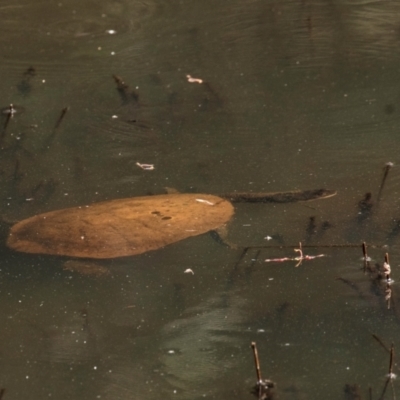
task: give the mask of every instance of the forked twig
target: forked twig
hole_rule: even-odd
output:
[[[317,258],[323,257],[327,256],[324,254],[314,255],[312,256],[303,254],[302,245],[300,241],[298,249],[294,249],[294,251],[299,253],[299,256],[295,257],[287,257],[270,259],[266,259],[265,262],[278,262],[293,261],[297,261],[297,263],[295,267],[297,267],[301,264],[303,260],[311,260]]]

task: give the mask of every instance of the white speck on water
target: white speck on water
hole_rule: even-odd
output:
[[[191,269],[189,268],[185,270],[184,273],[187,273],[185,274],[190,273],[193,275],[194,275],[194,271]]]

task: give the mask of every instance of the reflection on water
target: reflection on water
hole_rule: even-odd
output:
[[[247,253],[222,247],[204,235],[137,257],[107,261],[98,265],[66,259],[16,254],[2,248],[1,274],[2,334],[0,377],[8,398],[144,399],[154,395],[167,398],[247,398],[255,379],[250,343],[257,341],[263,375],[277,382],[279,399],[342,399],[357,383],[365,399],[369,385],[378,399],[387,372],[388,356],[370,335],[375,332],[385,344],[398,346],[397,265],[399,257],[399,207],[398,130],[400,99],[397,83],[400,32],[399,3],[368,1],[219,1],[56,1],[32,2],[17,0],[0,3],[3,33],[0,39],[2,110],[15,106],[16,114],[2,114],[0,173],[3,183],[0,190],[1,236],[6,238],[9,223],[41,212],[110,199],[163,192],[165,186],[191,192],[224,193],[235,191],[274,192],[325,187],[339,191],[336,197],[318,202],[261,205],[240,204],[229,226],[229,241],[249,247]],[[371,246],[372,263],[382,263],[384,253],[389,250],[394,280],[390,311],[384,299],[385,290],[362,271],[361,250],[346,245],[358,245],[365,239]],[[293,249],[301,240],[308,255],[324,253],[326,257],[305,261],[296,269],[293,263],[264,263],[267,258],[295,257]],[[384,165],[395,162],[379,195]],[[136,163],[155,164],[152,172],[139,168]],[[204,80],[203,84],[188,82],[187,75]],[[183,272],[190,267],[195,275]]]

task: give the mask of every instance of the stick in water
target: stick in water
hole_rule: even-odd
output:
[[[385,164],[383,177],[381,183],[377,197],[377,203],[379,203],[384,186],[390,169],[392,168],[394,164],[391,162],[389,162]]]
[[[260,367],[258,355],[256,344],[255,342],[252,342],[251,345],[253,352],[255,364],[257,377],[257,382],[259,383],[262,381]]]
[[[54,130],[56,130],[58,129],[66,114],[69,110],[69,107],[64,107],[66,108],[63,108],[59,117],[55,125]]]
[[[363,254],[364,260],[367,260],[368,259],[367,250],[367,246],[365,242],[363,242],[362,245]]]
[[[3,111],[4,114],[6,114],[6,119],[5,123],[3,127],[3,137],[5,133],[9,123],[10,119],[13,118],[13,117],[16,112],[15,108],[14,108],[13,104],[10,104],[8,108]]]
[[[389,373],[389,378],[392,379],[393,379],[394,375],[393,372],[394,354],[394,346],[392,342],[390,352]]]

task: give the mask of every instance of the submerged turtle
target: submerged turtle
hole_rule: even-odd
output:
[[[204,194],[168,194],[112,200],[79,207],[69,208],[40,214],[16,223],[11,229],[7,242],[8,247],[21,252],[101,259],[135,255],[160,248],[191,236],[195,236],[221,227],[232,217],[234,210],[231,202],[286,202],[303,201],[331,197],[337,193],[333,191],[322,189],[311,191],[302,191],[279,193],[236,193],[219,196]]]

